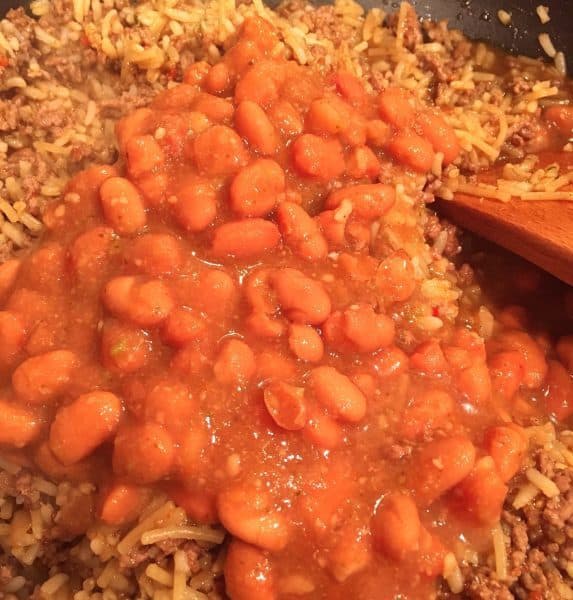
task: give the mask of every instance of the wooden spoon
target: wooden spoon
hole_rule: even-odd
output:
[[[521,256],[569,284],[573,286],[573,202],[563,201],[526,201],[514,199],[506,203],[494,200],[457,193],[452,201],[437,200],[436,205],[439,213],[454,223],[487,239]],[[573,153],[551,154],[541,157],[540,165],[548,164],[557,158],[564,172],[573,165]],[[491,181],[491,173],[485,176],[480,175],[479,180]]]

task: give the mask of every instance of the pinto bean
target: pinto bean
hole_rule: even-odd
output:
[[[296,364],[282,353],[274,350],[267,350],[259,354],[257,358],[257,379],[262,382],[266,382],[279,379],[286,380],[293,378],[297,372]]]
[[[496,469],[496,465],[491,457],[487,456],[477,461],[473,469],[452,491],[453,502],[458,505],[459,511],[470,515],[476,522],[482,525],[493,525],[499,521],[508,489]]]
[[[162,337],[165,342],[171,345],[179,347],[184,345],[194,340],[200,340],[205,338],[208,328],[208,321],[200,314],[190,309],[183,307],[177,307],[169,315],[163,325]]]
[[[176,457],[176,471],[181,477],[184,482],[192,483],[196,479],[198,474],[203,472],[203,468],[208,468],[205,459],[206,452],[209,448],[210,444],[210,439],[207,433],[202,427],[195,426],[189,427],[188,423],[182,430],[182,433],[179,438],[179,445]]]
[[[34,462],[41,470],[45,474],[52,480],[57,481],[70,481],[78,483],[89,481],[98,482],[106,471],[105,459],[100,455],[96,454],[92,454],[87,458],[83,460],[69,465],[65,465],[58,460],[50,448],[49,439],[39,445],[34,452]]]
[[[435,154],[431,144],[425,139],[413,131],[409,130],[404,130],[397,133],[391,138],[386,147],[390,154],[398,161],[417,172],[425,173],[431,170]]]
[[[18,358],[24,347],[27,335],[27,329],[25,323],[18,313],[11,311],[0,311],[0,338],[1,342],[0,349],[0,371],[15,365]]]
[[[163,111],[177,111],[190,109],[199,92],[199,85],[192,85],[200,82],[207,73],[203,64],[199,64],[189,67],[188,72],[189,83],[184,83],[165,90],[156,96],[152,104],[153,108]]]
[[[323,325],[323,334],[327,344],[340,353],[362,352],[367,353],[376,351],[390,344],[394,337],[394,325],[392,320],[385,315],[375,313],[371,305],[363,303],[354,305],[342,311],[334,311]]]
[[[297,255],[308,260],[319,260],[325,258],[328,252],[328,245],[316,222],[312,218],[303,208],[292,202],[283,202],[278,206],[277,213],[277,220],[280,231],[287,246]]]
[[[223,526],[235,536],[243,541],[271,551],[279,551],[285,547],[290,536],[288,522],[284,514],[276,508],[269,492],[263,487],[250,482],[243,482],[227,487],[218,495],[217,504],[220,519]]]
[[[121,152],[125,154],[128,142],[136,136],[143,135],[153,130],[153,111],[147,107],[137,109],[121,118],[116,125],[116,134]]]
[[[232,129],[224,125],[216,125],[199,134],[193,141],[194,158],[199,171],[209,176],[229,175],[237,171],[248,162],[248,153],[239,135]]]
[[[315,325],[322,323],[329,315],[331,308],[331,304],[329,296],[321,283],[308,277],[296,269],[285,268],[272,273],[271,282],[282,309],[290,320],[294,322]]]
[[[37,439],[43,430],[44,424],[39,416],[32,410],[20,406],[5,399],[0,399],[0,443],[17,448],[21,448],[31,443]]]
[[[455,381],[460,392],[464,394],[470,401],[477,403],[483,403],[489,401],[491,397],[491,380],[490,373],[485,362],[479,361],[466,368],[458,372],[455,377]]]
[[[506,399],[511,399],[518,390],[523,380],[525,372],[525,362],[520,352],[510,350],[496,353],[489,359],[489,366],[492,382],[492,389],[494,393],[499,394]]]
[[[21,265],[21,261],[18,259],[11,259],[0,264],[0,302],[3,302],[14,284],[17,278]]]
[[[411,124],[416,117],[418,107],[418,103],[412,93],[402,88],[396,87],[390,87],[381,92],[378,99],[378,108],[380,116],[388,123],[398,128],[404,128]]]
[[[429,375],[439,375],[448,371],[448,365],[440,344],[436,341],[430,341],[421,343],[410,357],[410,364],[413,369]]]
[[[411,297],[415,290],[417,283],[415,277],[414,268],[409,256],[403,250],[398,251],[384,259],[379,266],[376,275],[376,284],[383,296],[385,300],[392,302],[402,302]]]
[[[420,135],[430,142],[435,152],[441,152],[443,155],[443,163],[447,165],[456,159],[460,153],[461,147],[457,137],[452,127],[446,123],[443,117],[436,112],[428,111],[424,111],[419,113],[416,119],[414,127],[419,130]]]
[[[216,319],[223,319],[232,313],[235,304],[238,300],[238,290],[235,281],[231,275],[223,270],[214,268],[202,273],[199,278],[199,287],[195,304],[198,309],[203,311],[209,318]]]
[[[364,219],[372,220],[381,217],[391,208],[395,201],[395,189],[390,185],[378,183],[380,184],[363,184],[347,186],[334,191],[328,196],[326,203],[326,208],[331,209],[337,209],[345,199],[352,204],[352,213]]]
[[[304,388],[296,387],[281,381],[271,382],[264,390],[264,403],[273,421],[281,428],[291,431],[300,430],[306,425],[307,419],[307,405],[304,395]]]
[[[252,270],[246,278],[243,285],[243,291],[246,299],[251,309],[256,312],[260,312],[272,314],[278,311],[278,305],[271,286],[271,278],[273,270],[265,267]]]
[[[175,448],[172,438],[162,425],[152,422],[134,423],[123,425],[118,431],[114,441],[113,462],[113,469],[115,473],[126,478],[131,482],[143,485],[151,484],[164,478],[171,472],[175,459]]]
[[[151,492],[148,488],[127,484],[114,484],[105,491],[101,500],[101,504],[99,513],[102,521],[107,524],[117,527],[122,527],[137,520],[142,511],[152,498]]]
[[[176,482],[168,482],[162,486],[167,494],[179,507],[183,508],[190,519],[195,522],[211,525],[219,523],[217,513],[215,497],[212,493],[205,490],[189,488],[185,485],[180,484]]]
[[[349,577],[366,569],[368,565],[372,562],[371,544],[369,539],[363,535],[361,529],[355,526],[345,526],[339,531],[335,542],[329,547],[327,568],[337,582],[342,583],[346,581]]]
[[[318,362],[322,359],[324,352],[324,345],[319,334],[315,329],[308,325],[294,323],[290,325],[288,343],[291,350],[299,359],[310,362]]]
[[[230,543],[225,562],[224,573],[226,591],[232,600],[276,600],[277,594],[270,561],[265,552],[256,547],[235,539]]]
[[[230,88],[232,77],[231,71],[228,65],[224,62],[220,62],[212,66],[205,77],[204,82],[205,89],[212,94],[222,94]]]
[[[361,304],[350,307],[343,312],[342,323],[342,330],[344,335],[353,345],[360,352],[373,352],[392,343],[394,338],[395,330],[394,324],[391,318],[383,314],[375,313],[371,305],[367,304]]]
[[[349,121],[350,107],[343,102],[339,98],[334,97],[330,98],[321,98],[313,101],[310,106],[306,118],[308,130],[313,133],[322,134],[338,135],[345,129]]]
[[[392,136],[392,129],[388,124],[381,120],[377,119],[372,119],[366,123],[366,133],[367,141],[373,148],[384,148]]]
[[[380,172],[381,168],[380,162],[374,152],[367,146],[360,146],[353,148],[348,159],[347,170],[348,174],[355,179],[367,178],[373,180],[377,178]]]
[[[256,370],[256,363],[254,354],[249,346],[243,341],[236,339],[231,339],[225,343],[216,360],[213,368],[216,379],[223,385],[238,386],[246,385],[254,374]]]
[[[172,235],[160,233],[148,233],[140,236],[132,242],[125,253],[128,262],[142,272],[152,276],[170,275],[178,271],[182,266],[184,262],[184,250],[180,241]]]
[[[59,409],[55,417],[50,430],[50,448],[58,460],[65,465],[70,465],[83,459],[114,434],[118,426],[122,410],[121,402],[117,396],[109,392],[101,391],[95,391],[80,396],[72,403]]]
[[[193,103],[193,107],[194,111],[205,115],[210,122],[217,123],[229,122],[232,118],[234,113],[234,107],[231,101],[205,93],[199,93]]]
[[[519,427],[515,425],[503,425],[494,427],[486,431],[484,438],[484,447],[493,460],[496,468],[503,482],[507,482],[518,472],[521,467],[529,445],[528,439],[524,431]]]
[[[149,280],[128,276],[118,276],[108,282],[103,291],[103,303],[110,312],[120,318],[125,319],[141,327],[151,327],[159,324],[166,319],[170,312],[174,307],[174,302],[171,291],[163,281],[154,279]]]
[[[202,84],[205,79],[211,68],[208,62],[204,61],[197,61],[194,62],[186,68],[183,74],[183,83],[191,85],[189,86]]]
[[[365,396],[351,380],[333,367],[321,366],[313,369],[310,374],[309,384],[318,401],[330,411],[332,415],[349,422],[360,422],[366,415],[367,403]]]
[[[282,65],[272,60],[260,60],[247,69],[237,84],[235,91],[235,102],[239,104],[244,101],[251,101],[263,107],[267,107],[278,99],[281,86],[283,84],[286,73]]]
[[[129,373],[137,371],[145,366],[149,359],[151,347],[151,341],[146,333],[142,330],[121,322],[110,320],[105,322],[102,332],[101,351],[102,362],[108,368],[118,372]]]
[[[261,338],[267,338],[269,339],[278,338],[284,335],[286,331],[286,321],[280,317],[276,317],[260,311],[255,311],[248,316],[245,323],[250,333]]]
[[[197,232],[205,230],[214,220],[217,214],[217,196],[216,192],[210,184],[202,180],[196,180],[182,187],[176,194],[177,201],[173,208],[176,219],[180,226],[188,231]]]
[[[443,573],[444,567],[444,561],[447,551],[444,545],[438,537],[430,532],[422,524],[420,531],[419,550],[416,563],[417,571],[426,577],[431,578],[435,578]]]
[[[125,150],[126,150],[127,165],[128,171],[131,177],[138,178],[145,174],[153,172],[162,166],[165,159],[163,150],[152,135],[139,135],[131,138],[127,141]]]
[[[281,237],[277,227],[273,222],[258,218],[252,218],[239,221],[229,222],[219,226],[214,232],[212,250],[216,257],[233,256],[243,259],[254,257],[272,249],[279,245]]]
[[[99,226],[88,230],[77,237],[70,248],[70,256],[74,272],[78,280],[81,284],[92,288],[100,285],[102,279],[105,275],[106,271],[109,266],[109,257],[112,250],[112,245],[115,235],[114,231],[111,227]]]
[[[425,507],[431,504],[447,491],[462,481],[471,471],[475,463],[476,449],[470,440],[466,436],[458,435],[447,438],[438,439],[425,445],[415,456],[412,471],[410,475],[410,481],[418,504]]]
[[[547,372],[548,366],[543,352],[539,346],[531,336],[524,331],[512,330],[503,333],[489,342],[488,347],[491,351],[500,350],[506,350],[517,351],[522,355],[524,362],[525,370],[523,378],[523,384],[528,388],[533,389],[538,387],[542,384]]]
[[[340,425],[330,416],[322,412],[317,408],[309,405],[307,411],[308,415],[308,419],[303,431],[304,436],[312,443],[319,447],[331,450],[340,447],[344,440],[344,433]]]
[[[402,429],[406,438],[413,439],[423,437],[425,433],[446,425],[455,407],[454,400],[450,394],[444,390],[438,389],[428,389],[416,395],[406,410],[402,420]]]
[[[147,220],[145,208],[141,195],[135,186],[127,179],[120,177],[110,177],[104,181],[100,189],[100,195],[103,212],[107,222],[119,235],[131,235],[138,232],[145,227]]]
[[[345,231],[346,227],[346,219],[340,218],[335,210],[330,210],[326,211],[322,211],[315,219],[321,231],[328,243],[331,250],[337,250],[344,247],[346,243]]]
[[[404,559],[408,553],[418,551],[421,525],[417,506],[410,497],[402,493],[394,492],[385,497],[379,505],[371,521],[371,528],[375,548],[390,558],[399,561]]]
[[[67,350],[56,350],[30,358],[21,363],[12,375],[12,385],[17,397],[24,402],[32,404],[41,404],[53,402],[68,389],[75,371],[79,364],[76,354]]]
[[[334,82],[337,92],[344,98],[353,104],[361,104],[367,97],[365,88],[363,82],[357,77],[350,72],[341,70],[336,73],[334,77]]]
[[[197,408],[192,396],[191,391],[186,385],[173,381],[162,381],[157,384],[150,390],[145,399],[144,414],[145,419],[175,429],[188,427],[191,419]]]
[[[396,346],[392,345],[383,349],[375,355],[375,359],[373,365],[378,377],[383,378],[394,377],[407,371],[409,364],[408,356]]]
[[[170,371],[184,380],[189,380],[198,375],[204,375],[212,366],[212,360],[208,355],[194,344],[188,344],[177,351],[173,356],[170,363]]]
[[[280,196],[285,190],[285,175],[283,169],[272,159],[258,159],[240,171],[234,178],[229,191],[229,200],[231,208],[242,217],[263,217],[273,210],[278,201]]]
[[[304,124],[300,114],[296,108],[289,102],[283,99],[279,99],[270,107],[268,114],[275,126],[285,138],[292,137],[301,134],[303,130]]]
[[[303,175],[327,181],[335,179],[341,176],[345,170],[345,161],[342,147],[339,141],[335,139],[325,139],[313,134],[303,134],[295,140],[292,146],[293,159],[296,169]]]
[[[237,130],[242,136],[246,138],[251,148],[257,151],[264,156],[269,156],[275,154],[278,149],[280,141],[279,137],[271,121],[264,110],[256,103],[249,100],[245,100],[238,105],[235,114],[235,123]]]

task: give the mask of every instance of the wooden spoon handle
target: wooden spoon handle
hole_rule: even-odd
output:
[[[523,257],[573,286],[573,202],[565,201],[534,201],[514,199],[506,203],[500,201],[457,193],[452,201],[438,200],[436,204],[438,211],[454,223],[471,231]],[[557,163],[562,174],[573,171],[573,152],[544,152],[539,155],[536,170]],[[478,173],[477,181],[496,185],[497,179],[503,174],[500,166]]]
[[[446,217],[454,223],[471,231],[521,256],[569,284],[573,286],[573,203],[563,202],[543,202],[515,201],[504,203],[494,200],[478,198],[457,193],[453,201],[440,200],[436,202],[439,213]]]

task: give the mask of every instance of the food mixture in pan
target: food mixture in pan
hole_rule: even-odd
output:
[[[457,191],[507,201],[573,200],[573,106],[562,54],[551,64],[501,54],[439,23],[421,22],[406,2],[393,14],[364,10],[349,0],[316,9],[296,1],[272,9],[253,3],[101,0],[37,0],[0,21],[0,568],[0,597],[7,599],[320,600],[573,598],[573,433],[566,428],[573,413],[573,293],[533,267],[460,235],[430,211],[434,197],[451,198]]]

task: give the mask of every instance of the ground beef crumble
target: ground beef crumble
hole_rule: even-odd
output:
[[[201,568],[199,564],[199,560],[204,551],[195,541],[190,541],[182,542],[178,540],[169,539],[150,546],[144,546],[138,545],[128,554],[122,557],[120,561],[120,568],[125,571],[152,563],[164,566],[177,550],[181,550],[185,553],[191,572],[198,572]]]
[[[444,585],[438,596],[441,600],[457,598],[466,600],[561,600],[565,597],[565,591],[573,588],[573,468],[557,460],[553,452],[542,448],[533,452],[531,459],[533,466],[555,482],[561,493],[550,499],[540,493],[535,499],[520,509],[515,509],[512,504],[516,494],[526,480],[518,475],[512,483],[502,518],[502,525],[506,539],[508,563],[508,579],[502,582],[497,579],[492,555],[484,557],[479,566],[461,565],[465,585],[462,594],[452,594]]]
[[[88,561],[85,556],[90,554],[90,529],[94,524],[94,510],[95,488],[87,483],[74,488],[69,484],[58,485],[58,497],[50,497],[38,490],[34,476],[27,470],[23,469],[16,474],[0,471],[0,496],[13,505],[14,512],[46,510],[50,506],[51,520],[44,527],[42,537],[38,540],[40,547],[32,568],[23,567],[16,557],[0,549],[0,589],[16,577],[24,575],[26,579],[25,587],[20,590],[20,597],[32,600],[46,600],[37,582],[47,581],[50,575],[60,569],[66,573],[72,573],[83,582],[92,582],[92,592],[97,593],[97,571],[94,576],[93,564],[97,559],[93,553]],[[173,555],[180,550],[185,554],[191,576],[205,570],[205,564],[211,562],[209,545],[191,540],[169,539],[148,546],[136,544],[128,554],[119,556],[117,560],[119,571],[130,581],[136,581],[150,564],[156,564],[167,570],[173,570]],[[107,537],[113,537],[116,543],[126,534],[125,530],[110,529],[107,533]],[[131,592],[117,596],[123,600],[136,597],[130,587]],[[224,591],[218,588],[220,582],[214,582],[220,598]],[[0,600],[7,598],[0,590]],[[4,522],[0,516],[0,524]]]
[[[440,219],[437,214],[431,213],[427,219],[424,228],[425,235],[430,243],[440,243],[439,253],[450,259],[454,258],[460,252],[461,248],[459,237],[459,230],[455,225],[444,219]]]
[[[396,34],[401,34],[404,47],[411,51],[414,51],[417,45],[423,41],[423,35],[419,19],[414,9],[410,4],[405,7],[405,13],[403,23],[403,30],[400,32],[397,31],[397,27],[399,19],[399,12],[388,15],[387,20],[387,26]]]

